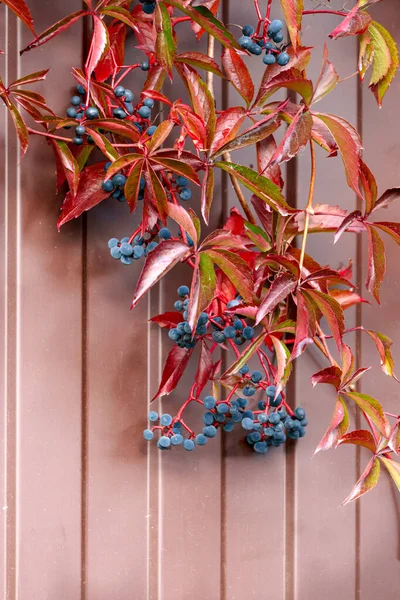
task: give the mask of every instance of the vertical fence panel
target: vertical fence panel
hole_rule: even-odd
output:
[[[379,486],[360,501],[360,583],[359,598],[370,600],[379,597],[395,598],[400,588],[400,538],[399,534],[400,520],[400,505],[398,492],[382,466]],[[398,102],[400,91],[400,80],[396,78],[383,101],[383,109],[379,110],[366,84],[363,89],[363,138],[365,150],[364,159],[376,176],[380,192],[399,185],[400,127],[398,121]],[[398,314],[400,276],[399,249],[387,234],[381,233],[386,246],[387,272],[381,293],[381,309],[366,291],[372,306],[363,305],[363,324],[365,328],[379,331],[387,335],[394,341],[393,354],[397,376],[400,368],[400,322]],[[379,399],[387,411],[399,414],[399,384],[381,372],[376,347],[366,335],[363,339],[362,358],[363,366],[374,366],[361,383],[361,391]],[[394,0],[388,0],[373,11],[375,18],[384,25],[395,39],[399,39],[400,17],[398,3]],[[385,210],[376,211],[372,216],[371,221],[400,221],[399,203],[394,202]],[[366,277],[367,247],[365,242],[363,249],[363,282]],[[369,458],[367,451],[361,453],[361,470],[366,464]]]
[[[55,197],[54,157],[45,140],[33,137],[28,154],[18,170],[19,158],[9,158],[9,177],[17,177],[15,189],[8,196],[9,208],[15,215],[17,230],[9,239],[9,252],[16,254],[16,340],[18,356],[15,374],[9,374],[16,377],[16,434],[17,480],[16,500],[18,504],[16,519],[17,569],[17,598],[58,598],[62,600],[80,599],[81,459],[81,229],[78,221],[60,235],[55,227],[60,203]],[[52,67],[46,82],[32,87],[40,92],[45,90],[49,104],[58,112],[64,112],[70,90],[68,82],[71,61],[79,62],[81,49],[81,27],[77,25],[43,49],[26,54],[19,65],[18,44],[8,48],[9,60],[14,53],[18,75],[34,72],[46,67]],[[32,1],[30,5],[38,32],[65,16],[66,8],[63,3]],[[32,40],[32,34],[19,22],[19,42],[23,47]],[[81,3],[76,0],[68,5],[68,10],[78,9]]]
[[[354,598],[355,583],[355,505],[339,510],[339,505],[354,483],[356,475],[355,454],[353,450],[322,452],[313,458],[313,453],[332,417],[335,401],[333,387],[320,385],[313,390],[309,376],[328,365],[320,353],[310,347],[305,355],[296,362],[296,403],[306,409],[310,422],[306,437],[296,442],[294,503],[295,507],[295,553],[294,598],[301,600],[306,597],[330,596],[330,590],[334,590],[334,597]],[[351,210],[355,208],[354,194],[347,186],[341,157],[327,159],[325,151],[316,146],[317,173],[314,203],[338,205]],[[307,252],[323,265],[331,265],[334,269],[347,264],[349,260],[355,260],[355,238],[346,233],[337,245],[333,247],[333,234],[309,235],[307,242]],[[314,46],[314,56],[306,72],[315,82],[321,66],[323,45],[327,40],[327,34],[337,25],[337,16],[304,16],[302,44]],[[339,84],[336,90],[315,106],[315,111],[338,114],[353,124],[357,124],[357,87],[356,77]],[[339,74],[343,78],[355,71],[357,49],[355,41],[349,37],[329,44],[329,55]],[[298,208],[304,208],[307,202],[310,174],[309,150],[298,158],[297,198]],[[347,312],[348,326],[354,326],[354,313]],[[355,351],[354,339],[347,337],[346,342],[351,344]],[[327,324],[323,321],[322,328],[327,332]],[[309,2],[307,8],[315,8],[314,4]]]

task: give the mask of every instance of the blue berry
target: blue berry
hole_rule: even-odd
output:
[[[143,102],[143,105],[149,108],[153,108],[154,106],[154,100],[150,98],[146,98]]]
[[[262,49],[257,43],[253,43],[249,46],[248,51],[252,54],[257,55],[261,55],[262,53]]]
[[[267,65],[271,65],[276,63],[276,59],[274,54],[265,54],[263,58],[263,63]]]
[[[110,253],[113,259],[119,260],[121,258],[122,254],[120,248],[117,246],[115,246],[110,249]]]
[[[160,449],[165,449],[170,447],[171,443],[171,442],[170,438],[166,436],[161,436],[157,444]]]
[[[255,31],[253,26],[249,25],[244,25],[242,29],[243,36],[249,36],[253,35]]]
[[[297,439],[300,437],[299,430],[292,429],[287,432],[287,437],[289,437],[291,439]]]
[[[165,239],[170,239],[171,237],[171,233],[169,229],[167,228],[161,228],[158,235],[159,235],[160,238]]]
[[[142,106],[138,111],[139,116],[143,118],[144,119],[148,119],[150,116],[151,112],[150,108],[146,106]]]
[[[270,24],[268,28],[268,34],[275,34],[281,31],[283,27],[283,24],[281,20],[275,19]]]
[[[214,328],[214,329],[219,330],[219,328],[217,325],[217,324],[221,325],[223,324],[223,320],[221,317],[217,316],[213,316],[212,319],[213,323],[212,324]]]
[[[234,328],[238,331],[242,331],[244,326],[243,325],[242,321],[240,319],[236,319],[233,324]]]
[[[232,419],[232,421],[230,421],[225,424],[224,423],[223,430],[226,432],[231,432],[234,428],[235,423]]]
[[[254,371],[251,376],[251,378],[252,382],[256,384],[260,382],[261,381],[263,377],[262,373],[258,371]]]
[[[243,418],[249,418],[253,420],[254,420],[254,414],[251,410],[247,409],[248,410],[243,411]]]
[[[306,427],[308,424],[308,420],[305,418],[300,421],[302,427]]]
[[[245,408],[247,406],[248,402],[248,400],[244,398],[238,398],[238,402],[240,407],[243,408]]]
[[[121,239],[121,243],[128,243],[129,241],[129,237],[125,237]]]
[[[253,338],[255,334],[255,331],[253,327],[247,326],[243,328],[242,335],[245,340],[249,340]]]
[[[281,43],[282,42],[284,37],[282,32],[278,32],[273,36],[273,40],[277,43]]]
[[[82,120],[84,116],[84,112],[78,112],[76,115],[76,120],[78,120],[78,121]]]
[[[77,112],[75,108],[71,107],[69,107],[66,111],[67,116],[70,118],[76,118],[77,114]]]
[[[84,95],[85,94],[85,90],[81,84],[78,84],[76,90],[77,88],[77,91],[80,95]]]
[[[175,446],[182,444],[184,439],[183,436],[179,433],[177,433],[171,437],[171,444]]]
[[[71,104],[74,106],[79,106],[81,102],[81,100],[80,96],[73,96],[71,99]]]
[[[170,329],[168,333],[168,337],[173,341],[178,341],[181,337],[181,336],[176,328],[172,328],[174,329]]]
[[[149,429],[145,429],[143,433],[143,436],[146,441],[151,441],[154,437],[154,433]]]
[[[234,338],[236,334],[236,330],[235,328],[231,326],[228,326],[224,328],[223,332],[226,338],[230,339]]]
[[[153,14],[155,10],[156,3],[155,2],[151,4],[143,4],[142,9],[145,14]]]
[[[266,407],[266,402],[262,400],[258,402],[258,409],[260,410],[264,410]]]
[[[153,241],[149,243],[147,247],[147,251],[149,252],[155,249],[158,245],[158,243],[154,241]]]
[[[276,425],[280,422],[280,418],[278,414],[276,413],[271,413],[273,414],[269,415],[269,421],[272,425]]]
[[[245,364],[239,371],[239,372],[241,375],[245,375],[249,372],[249,368],[247,364]]]
[[[260,413],[257,417],[258,421],[261,423],[266,423],[268,420],[268,416],[264,413]]]
[[[225,413],[229,412],[229,405],[225,403],[219,403],[217,407],[217,412],[221,414],[225,414]]]
[[[302,427],[300,427],[299,431],[298,429],[299,434],[299,437],[304,437],[306,434],[306,429]]]
[[[241,423],[243,428],[247,430],[253,430],[254,428],[254,424],[252,419],[248,417],[246,417],[242,419]]]
[[[183,309],[183,305],[182,301],[179,301],[179,300],[174,303],[174,308],[179,311],[182,311]]]
[[[243,416],[240,412],[236,412],[232,414],[232,422],[235,423],[240,422],[242,420]]]
[[[284,66],[288,64],[290,60],[290,57],[288,53],[287,52],[283,52],[279,54],[277,58],[277,62],[280,66]]]
[[[152,136],[155,132],[157,130],[157,126],[153,125],[149,127],[146,131],[146,133],[150,136]]]
[[[122,174],[116,174],[112,179],[112,181],[115,187],[117,187],[124,186],[126,182],[126,177]]]
[[[186,177],[179,175],[176,178],[176,185],[179,187],[185,187],[189,184],[189,180]]]
[[[237,336],[233,339],[233,340],[236,345],[239,346],[245,343],[245,338],[241,335]]]
[[[97,108],[93,107],[88,107],[86,110],[86,115],[88,119],[97,119],[99,116],[99,112]]]
[[[253,42],[251,38],[243,35],[238,40],[238,42],[241,47],[245,49],[249,49]]]
[[[216,404],[216,401],[214,397],[210,396],[206,396],[203,401],[204,407],[209,410],[214,408]]]
[[[195,448],[195,444],[193,440],[189,439],[185,439],[183,442],[183,448],[188,451],[193,451]]]
[[[250,443],[254,443],[260,441],[261,439],[261,435],[260,433],[255,431],[249,434],[248,433],[247,439]]]
[[[132,256],[130,256],[122,255],[120,259],[121,263],[125,265],[131,265],[133,263],[133,259]]]
[[[214,414],[210,412],[206,412],[203,416],[202,418],[205,425],[209,425],[213,424],[214,420]]]
[[[297,407],[294,411],[294,415],[300,420],[304,419],[306,415],[306,411],[302,408],[301,407]]]
[[[125,89],[124,87],[119,85],[114,89],[114,93],[116,97],[121,97],[125,95]]]
[[[150,70],[149,69],[149,62],[145,61],[141,63],[141,70],[146,71]],[[186,440],[189,441],[191,440]]]
[[[268,447],[266,443],[267,442],[261,441],[257,442],[256,442],[253,447],[254,451],[261,454],[264,454],[268,452]]]
[[[120,249],[122,254],[126,256],[131,256],[133,253],[133,249],[131,244],[127,243],[122,243]]]
[[[196,441],[197,445],[205,445],[207,442],[207,437],[203,434],[198,434],[196,437]]]
[[[189,298],[187,298],[183,301],[182,305],[183,303],[183,308],[186,309],[189,307],[189,302],[190,302]]]
[[[75,131],[77,135],[81,136],[85,134],[85,127],[81,125],[80,125],[76,127]]]
[[[109,192],[113,191],[114,187],[114,186],[111,180],[107,180],[109,181],[104,181],[102,184],[102,189],[107,192]]]
[[[115,199],[119,199],[121,195],[121,190],[119,189],[117,189],[112,192],[111,197]]]
[[[123,109],[119,108],[115,108],[113,111],[114,118],[123,119],[127,117],[127,113]]]
[[[166,413],[167,414],[163,414],[160,419],[160,422],[162,426],[169,426],[172,422],[172,417],[171,415]]]
[[[210,426],[205,426],[203,429],[203,434],[207,437],[211,438],[215,437],[217,433],[217,429],[212,425],[208,425]]]
[[[133,256],[136,260],[140,258],[144,255],[145,250],[142,246],[136,245],[135,245],[133,249]]]
[[[154,422],[158,420],[159,416],[157,412],[155,411],[150,411],[148,414],[148,420],[152,422]]]
[[[104,171],[107,171],[108,169],[112,164],[112,163],[113,162],[109,161],[105,163],[104,167]]]
[[[182,188],[179,194],[181,200],[186,201],[190,200],[192,196],[192,193],[190,189],[185,187],[183,188]]]
[[[254,387],[248,385],[244,387],[242,391],[245,397],[250,397],[254,395],[256,390],[255,389]]]
[[[178,296],[183,298],[189,295],[189,291],[190,291],[188,287],[184,285],[183,285],[179,287],[177,291]]]
[[[275,385],[271,385],[266,388],[266,392],[265,392],[268,397],[273,398],[274,398],[276,391],[276,387]]]
[[[119,241],[117,238],[111,238],[108,242],[108,248],[110,248],[110,249],[118,245]]]
[[[94,140],[92,136],[88,135],[87,138],[87,142],[90,144],[94,144]]]
[[[212,338],[214,342],[221,344],[224,343],[226,338],[225,337],[224,333],[220,331],[214,331],[212,334]]]
[[[125,89],[125,95],[124,93],[125,99],[125,101],[129,103],[133,102],[134,98],[134,95],[132,91],[128,89]]]
[[[83,138],[78,136],[75,136],[73,139],[73,143],[76,145],[82,145],[83,143]]]
[[[202,312],[199,317],[198,320],[198,324],[200,325],[204,325],[207,323],[208,323],[209,318],[207,313],[203,312]]]

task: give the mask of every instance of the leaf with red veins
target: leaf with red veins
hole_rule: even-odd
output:
[[[249,145],[253,145],[274,133],[279,128],[281,121],[278,115],[278,110],[276,110],[261,121],[256,123],[236,137],[223,145],[213,154],[209,157],[213,159],[222,153],[229,152],[249,146]]]
[[[244,250],[244,251],[248,250],[249,243],[245,236],[233,234],[229,231],[224,229],[216,229],[205,238],[202,243],[200,248],[204,249],[208,247],[212,249],[223,248],[228,249],[232,249],[236,251]]]
[[[239,371],[250,359],[263,344],[266,338],[265,331],[257,337],[251,343],[242,354],[221,377],[221,382],[229,379],[233,375]]]
[[[143,24],[131,14],[126,8],[119,6],[114,5],[112,6],[107,6],[99,10],[98,13],[108,16],[112,17],[117,20],[131,28],[136,32],[139,27]]]
[[[206,167],[204,176],[202,184],[201,195],[201,210],[203,218],[206,224],[210,223],[209,220],[210,211],[214,195],[214,188],[215,182],[214,171],[212,167],[207,165]]]
[[[166,104],[171,107],[173,106],[173,103],[163,94],[157,91],[153,90],[145,90],[142,94],[143,97],[152,98],[154,101]]]
[[[175,111],[182,121],[183,128],[183,132],[186,132],[193,141],[196,149],[203,150],[207,149],[208,144],[207,137],[207,132],[205,124],[202,118],[187,107],[182,108],[183,105],[179,107],[176,107]]]
[[[394,482],[399,491],[400,491],[400,464],[391,459],[380,456],[380,460],[381,460],[388,471]]]
[[[131,308],[133,308],[152,286],[156,283],[180,261],[190,253],[190,249],[188,245],[179,240],[165,240],[148,254],[138,281],[134,295]]]
[[[313,114],[313,122],[312,137],[315,142],[321,147],[328,152],[328,157],[333,157],[337,156],[338,146],[327,125]]]
[[[274,214],[270,206],[261,199],[254,194],[251,198],[251,203],[262,226],[269,236],[272,238],[273,232],[273,216]],[[278,183],[272,182],[276,185]]]
[[[87,60],[85,66],[86,73],[90,76],[95,69],[99,62],[106,54],[109,50],[110,46],[107,27],[103,21],[98,17],[94,15],[93,18],[93,32]]]
[[[221,146],[230,142],[236,137],[242,125],[246,118],[246,110],[242,107],[231,107],[220,114],[217,119],[214,137],[210,146],[210,153],[215,154]]]
[[[372,22],[372,18],[369,13],[360,10],[359,1],[351,10],[341,23],[329,34],[329,37],[334,40],[342,37],[358,35],[364,33]]]
[[[104,135],[98,131],[93,129],[88,125],[86,125],[86,130],[87,134],[93,138],[95,144],[101,151],[109,160],[114,161],[118,159],[119,155],[108,138]]]
[[[277,148],[276,142],[273,136],[271,135],[256,143],[258,171],[269,179],[282,190],[284,185],[284,183],[279,164],[270,165],[272,158],[276,152]]]
[[[38,36],[27,47],[20,51],[20,54],[24,54],[23,53],[41,45],[47,42],[51,39],[58,35],[65,30],[82,17],[89,14],[87,10],[80,10],[67,16],[53,25]]]
[[[368,235],[368,269],[366,285],[368,289],[374,297],[376,301],[380,304],[380,287],[386,272],[386,265],[385,246],[376,228],[366,224]]]
[[[254,85],[251,76],[243,59],[237,51],[229,48],[224,48],[222,54],[222,62],[227,78],[246,102],[247,106],[249,106],[254,96]]]
[[[215,16],[217,15],[218,9],[220,5],[220,0],[206,0],[202,2],[202,5],[209,9],[211,13]],[[197,40],[200,40],[203,35],[205,31],[197,22],[193,21],[191,23],[191,27],[196,36]]]
[[[368,301],[363,298],[355,292],[348,290],[344,290],[337,288],[332,288],[329,292],[332,297],[338,302],[343,310],[345,310],[359,303],[368,303]]]
[[[119,69],[124,63],[126,31],[125,23],[116,23],[108,25],[108,32],[110,43],[110,47],[108,51],[98,63],[95,69],[96,80],[102,82],[106,81],[113,73],[116,65]]]
[[[304,8],[304,4],[303,0],[281,0],[281,5],[284,16],[289,33],[292,44],[295,54],[298,46],[299,36],[299,32],[301,28],[302,18]]]
[[[337,391],[341,384],[341,380],[342,372],[340,368],[336,366],[330,366],[316,373],[311,377],[311,381],[314,388],[317,384],[326,384],[333,385]]]
[[[150,68],[145,83],[144,83],[142,92],[149,90],[160,91],[164,84],[167,72],[162,66],[157,64],[150,65]]]
[[[114,133],[124,138],[127,138],[134,142],[138,142],[140,139],[140,134],[136,127],[132,125],[128,122],[124,122],[120,120],[114,119],[97,119],[90,121],[90,126],[92,129],[95,128],[103,129],[106,131]]]
[[[327,205],[325,204],[316,204],[314,207],[314,214],[310,216],[309,225],[309,233],[320,232],[335,232],[348,214],[348,212],[338,206]],[[289,222],[286,228],[286,233],[301,233],[304,229],[305,214],[304,211],[300,211],[295,215],[294,219]],[[359,233],[365,231],[365,224],[355,220],[347,230],[358,234]]]
[[[140,183],[141,179],[144,161],[139,159],[137,162],[133,164],[125,183],[124,189],[124,193],[126,200],[129,205],[131,213],[136,209],[140,187]]]
[[[397,454],[399,454],[400,450],[400,424],[397,422],[393,428],[389,439],[389,447]]]
[[[361,199],[363,199],[359,187],[360,161],[360,153],[362,148],[361,141],[357,132],[347,121],[335,115],[328,114],[316,113],[316,116],[323,121],[330,131],[339,149],[344,164],[346,176],[349,187],[351,187]]]
[[[360,184],[365,200],[365,211],[366,215],[371,214],[377,204],[382,202],[381,206],[386,206],[386,200],[389,202],[395,198],[395,193],[392,196],[391,192],[394,192],[396,188],[392,190],[387,190],[377,203],[378,188],[375,177],[365,163],[361,159],[360,164]],[[387,198],[384,197],[387,193]],[[399,197],[400,195],[400,188],[399,190]]]
[[[194,154],[188,151],[179,151],[173,148],[165,148],[157,150],[157,158],[169,158],[183,161],[193,167],[196,171],[200,170],[204,168],[204,162],[200,159]]]
[[[155,163],[162,166],[166,169],[176,174],[181,175],[188,179],[196,185],[198,186],[200,185],[200,181],[198,176],[193,168],[183,160],[179,160],[161,157],[156,154],[151,157],[151,161],[154,167]]]
[[[300,110],[292,121],[285,134],[275,153],[271,159],[270,165],[280,164],[289,160],[298,154],[310,141],[313,123],[311,113],[308,111],[300,112]]]
[[[169,311],[171,312],[166,312],[161,314],[153,317],[149,319],[150,322],[154,322],[162,328],[168,328],[168,329],[176,327],[182,320],[182,314],[179,312]]]
[[[188,89],[194,111],[202,120],[206,126],[208,146],[210,145],[214,137],[216,124],[215,102],[213,96],[205,82],[200,78],[197,72],[187,65],[175,64],[176,68],[181,75]]]
[[[381,404],[374,398],[368,395],[357,392],[351,392],[347,391],[343,393],[349,398],[354,401],[359,408],[366,414],[384,437],[389,437],[390,433],[390,426],[385,415]]]
[[[348,279],[343,276],[337,271],[328,267],[315,271],[303,279],[302,284],[309,283],[313,281],[318,282],[325,282],[346,285],[353,288],[354,284]]]
[[[294,68],[298,73],[306,69],[311,57],[311,47],[297,47],[297,52],[296,54],[291,46],[285,50],[290,55],[290,60],[287,65],[281,66],[276,63],[274,65],[270,65],[264,72],[260,87],[255,100],[252,106],[258,106],[263,95],[264,89],[268,87],[271,80],[277,77],[287,71],[292,71]]]
[[[267,265],[272,265],[276,268],[277,266],[282,267],[296,278],[298,278],[300,274],[300,270],[298,261],[294,258],[289,255],[270,254],[265,255],[259,255],[256,264],[257,270],[260,266]]]
[[[347,433],[349,425],[349,417],[348,410],[344,401],[342,398],[338,397],[336,401],[333,417],[329,426],[323,437],[315,450],[314,455],[321,451],[331,449],[336,447],[340,439]]]
[[[225,78],[217,63],[210,57],[206,55],[199,52],[185,52],[175,57],[175,62],[181,62],[189,65],[195,68],[203,69],[223,78]]]
[[[153,201],[155,204],[159,213],[159,217],[164,223],[168,214],[168,202],[165,188],[152,166],[147,161],[147,168],[145,172],[146,179],[152,194]]]
[[[317,82],[315,87],[313,96],[312,101],[312,105],[319,101],[323,98],[335,88],[339,80],[339,76],[334,66],[328,59],[328,50],[325,43],[324,50],[323,61],[321,71]]]
[[[231,281],[245,301],[251,303],[253,299],[253,280],[251,268],[248,265],[240,256],[230,251],[220,248],[213,249],[208,249],[205,253],[225,274]]]
[[[17,87],[22,85],[26,85],[30,83],[34,83],[40,81],[45,80],[48,73],[50,69],[45,69],[22,77],[16,80],[8,86],[10,91]]]
[[[280,303],[286,299],[288,295],[294,291],[297,285],[297,281],[290,273],[284,273],[277,276],[273,281],[267,293],[261,303],[257,314],[256,325],[257,325],[263,320],[266,315],[271,313]]]
[[[216,295],[217,283],[213,262],[209,256],[205,253],[199,253],[196,257],[195,267],[192,282],[190,294],[190,300],[187,319],[192,329],[195,330],[197,323],[200,314],[208,308]]]
[[[103,191],[102,185],[104,178],[104,161],[86,168],[82,171],[76,196],[70,190],[66,196],[61,210],[61,214],[57,223],[58,229],[63,225],[72,219],[78,217],[84,212],[89,210],[110,196],[110,192]]]
[[[212,356],[210,351],[207,346],[206,342],[202,339],[200,351],[197,370],[195,375],[196,391],[196,395],[199,396],[204,388],[208,382],[212,378],[213,370],[213,365]]]
[[[164,368],[160,385],[156,394],[152,400],[154,400],[161,396],[168,395],[175,389],[181,378],[186,368],[193,351],[193,349],[180,348],[174,344],[174,347],[170,350]]]
[[[303,99],[307,107],[310,103],[313,95],[313,88],[312,81],[305,79],[302,72],[293,67],[288,70],[281,70],[277,75],[260,86],[259,92],[253,105],[254,107],[261,106],[267,101],[269,97],[283,88],[289,89],[299,94]]]
[[[192,239],[194,243],[194,247],[197,248],[198,238],[196,228],[191,217],[187,211],[180,205],[176,205],[168,201],[167,210],[168,216],[174,220],[183,230],[187,232]]]
[[[297,293],[297,300],[296,329],[294,345],[292,350],[291,359],[292,361],[297,358],[306,350],[307,346],[313,343],[313,337],[315,333],[315,329],[316,317],[314,308],[310,301],[301,293]]]
[[[15,14],[31,31],[35,36],[34,24],[32,16],[29,8],[24,0],[3,0],[4,2]]]
[[[154,22],[156,34],[155,55],[157,61],[167,72],[172,81],[172,68],[176,52],[176,45],[174,39],[170,15],[167,8],[163,2],[157,2],[155,10],[155,15]]]
[[[276,335],[269,335],[269,340],[273,347],[276,359],[276,372],[274,377],[275,385],[276,383],[275,399],[277,398],[282,390],[285,386],[290,376],[293,364],[290,360],[290,352],[285,343],[280,340]]]
[[[377,331],[364,329],[364,331],[372,338],[375,344],[380,357],[381,363],[381,367],[384,373],[392,377],[397,381],[398,380],[394,373],[394,363],[392,355],[391,350],[393,343],[391,339],[385,335]]]
[[[78,163],[66,143],[60,140],[51,140],[54,150],[57,154],[63,169],[69,188],[74,196],[77,194],[80,176],[80,171]]]
[[[344,500],[343,505],[350,503],[352,501],[357,499],[374,488],[377,484],[379,479],[380,473],[380,464],[378,458],[372,458],[369,462],[365,470],[347,498]]]
[[[259,250],[264,253],[270,251],[272,247],[272,242],[270,237],[258,226],[246,221],[245,224],[245,231],[244,233]]]
[[[362,367],[364,368],[357,369],[357,371],[349,378],[345,380],[345,382],[342,387],[347,387],[352,386],[367,372],[372,368],[370,367]]]
[[[373,227],[377,228],[386,233],[400,246],[400,223],[390,222],[376,222],[370,225],[374,226]]]
[[[339,303],[334,298],[327,294],[314,290],[307,290],[306,294],[312,299],[325,318],[332,332],[333,337],[339,352],[341,351],[342,342],[342,338],[344,330],[344,318],[343,311]]]

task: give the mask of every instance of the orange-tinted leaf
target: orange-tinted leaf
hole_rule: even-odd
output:
[[[262,345],[264,342],[267,335],[263,332],[256,338],[253,341],[248,347],[229,369],[222,375],[221,379],[228,379],[232,375],[238,372],[248,361]]]
[[[175,57],[175,62],[180,62],[185,63],[191,66],[196,68],[200,68],[213,73],[221,77],[225,77],[224,76],[217,63],[210,57],[205,54],[198,52],[185,52]]]
[[[390,434],[390,427],[381,404],[375,399],[368,395],[357,392],[345,392],[345,395],[354,401],[361,410],[369,416],[373,424],[374,424],[384,437],[388,437]]]
[[[397,45],[387,30],[381,25],[375,22],[374,21],[369,30],[371,35],[371,30],[377,32],[383,39],[390,56],[390,60],[389,67],[386,74],[378,81],[370,83],[370,88],[376,99],[379,106],[381,106],[383,98],[396,74],[399,63],[399,58]],[[376,44],[374,44],[374,64],[378,57],[378,52]]]
[[[253,299],[253,281],[251,269],[245,261],[238,255],[230,251],[220,248],[206,250],[206,255],[216,264],[217,264],[234,285],[242,297],[247,301],[251,303]]]
[[[187,211],[180,205],[173,204],[172,202],[168,202],[167,206],[167,210],[168,216],[178,223],[183,230],[187,232],[194,242],[194,246],[196,247],[198,242],[198,238],[196,228],[191,217]]]
[[[21,151],[21,156],[23,157],[27,151],[29,140],[29,134],[25,123],[21,115],[15,105],[11,100],[7,99],[6,105],[9,110],[14,123],[15,129],[19,140]]]
[[[296,92],[303,98],[306,105],[309,105],[313,95],[313,86],[311,80],[304,79],[302,72],[301,72],[292,66],[289,70],[282,70],[274,77],[269,79],[261,84],[257,97],[254,103],[255,106],[262,106],[270,96],[283,88],[289,89]]]
[[[302,354],[306,350],[307,346],[313,343],[313,338],[316,320],[314,308],[308,298],[301,293],[298,293],[296,299],[297,303],[296,326],[295,340],[291,356],[291,360],[293,360]]]
[[[344,500],[343,505],[345,505],[352,501],[357,499],[374,488],[377,484],[379,479],[380,473],[380,464],[378,458],[372,458],[369,462],[365,470],[356,484],[348,497]]]
[[[133,164],[125,183],[124,190],[124,194],[127,201],[130,207],[130,211],[132,212],[136,209],[140,187],[140,183],[141,179],[144,161],[139,159],[137,162]]]
[[[374,297],[379,304],[380,302],[380,287],[386,272],[386,267],[385,246],[380,236],[374,227],[367,225],[369,245],[368,243],[368,271],[366,284],[368,289]]]
[[[340,387],[341,381],[342,372],[340,368],[336,366],[332,366],[324,369],[316,373],[311,377],[311,381],[314,387],[318,384],[326,384],[333,385],[337,389]]]
[[[357,430],[349,433],[345,435],[338,441],[337,446],[344,444],[352,444],[364,447],[371,451],[374,455],[376,452],[376,444],[373,436],[371,432],[366,430]]]
[[[334,89],[337,84],[339,80],[339,76],[335,69],[333,65],[328,59],[328,51],[325,43],[324,50],[323,61],[321,71],[313,94],[312,103],[314,104],[319,101]]]
[[[98,16],[93,16],[93,32],[87,60],[85,65],[86,73],[90,76],[103,56],[109,51],[109,40],[107,27],[103,21]]]
[[[358,2],[357,5],[351,9],[349,13],[344,19],[328,36],[332,39],[337,39],[341,37],[359,35],[367,30],[372,21],[372,17],[366,12],[360,10]]]
[[[168,203],[165,189],[163,185],[158,176],[151,165],[148,163],[147,173],[148,177],[148,181],[152,193],[152,197],[156,205],[161,219],[165,222],[168,212]]]
[[[298,35],[301,28],[302,19],[302,15],[304,8],[304,4],[303,0],[281,0],[281,5],[292,44],[295,53],[296,52],[298,43]]]
[[[214,154],[222,145],[226,144],[236,137],[242,124],[246,118],[246,110],[242,107],[231,107],[220,114],[216,122],[215,134],[210,147],[210,153]]]
[[[199,316],[202,311],[206,310],[215,297],[217,281],[212,259],[206,253],[202,252],[196,256],[196,261],[190,294],[190,300],[188,312],[188,321],[193,330],[195,329]]]
[[[364,329],[365,332],[368,333],[375,343],[377,349],[380,357],[382,370],[388,375],[396,379],[397,379],[394,373],[394,363],[392,355],[391,350],[393,343],[391,339],[385,335],[377,331],[370,330]]]
[[[400,464],[391,459],[387,458],[381,456],[380,459],[381,460],[388,471],[394,482],[399,491],[400,491]]]
[[[340,439],[347,433],[349,425],[349,417],[346,405],[342,398],[338,397],[336,401],[334,412],[331,422],[328,428],[316,449],[314,454],[318,453],[319,451],[331,449],[336,447]]]
[[[309,290],[305,293],[310,296],[325,318],[331,330],[339,352],[341,351],[342,337],[344,329],[344,317],[342,308],[336,300],[329,295],[315,290]]]
[[[232,84],[243,98],[248,106],[251,102],[254,95],[254,85],[250,74],[244,61],[237,51],[225,47],[222,54],[222,62],[227,78]]]
[[[198,397],[210,379],[212,375],[213,369],[213,365],[212,356],[210,351],[207,346],[205,341],[202,339],[200,350],[197,370],[195,375],[196,389],[196,393]]]

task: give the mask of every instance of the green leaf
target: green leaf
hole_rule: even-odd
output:
[[[370,330],[364,329],[365,332],[369,334],[374,341],[380,357],[382,370],[388,375],[398,380],[394,374],[394,363],[392,355],[391,350],[393,343],[391,339],[385,335],[377,331]]]
[[[386,458],[382,456],[380,456],[380,460],[381,460],[388,471],[394,482],[399,491],[400,491],[400,464],[391,459]]]
[[[245,227],[247,237],[254,243],[261,252],[266,252],[270,250],[272,246],[271,240],[267,233],[262,230],[259,226],[253,224],[248,221],[244,221],[244,229]]]
[[[356,484],[348,497],[344,500],[343,505],[345,505],[352,501],[357,499],[374,488],[377,484],[379,479],[380,473],[380,464],[378,458],[372,458],[369,462],[365,470]]]
[[[138,195],[140,188],[140,183],[144,161],[139,159],[136,163],[134,163],[127,178],[124,189],[124,194],[127,201],[130,207],[132,213],[136,208],[138,199]]]
[[[323,450],[326,450],[334,448],[338,445],[339,440],[347,433],[349,425],[349,414],[345,403],[342,398],[338,397],[336,401],[334,412],[331,422],[328,428],[316,449],[314,455]]]
[[[399,58],[397,45],[387,30],[381,25],[373,21],[373,26],[381,35],[384,39],[390,54],[391,63],[387,72],[378,82],[370,84],[370,88],[374,95],[379,106],[381,106],[383,98],[396,74],[399,63]],[[374,47],[374,63],[376,59],[376,50]]]
[[[252,303],[253,299],[253,290],[254,284],[251,270],[247,263],[239,256],[230,251],[219,248],[206,250],[206,255],[216,263],[236,288],[245,301]]]
[[[374,227],[366,224],[368,235],[368,266],[367,283],[366,281],[367,288],[371,293],[380,305],[380,287],[386,272],[386,267],[385,246],[380,236]]]
[[[215,166],[220,168],[237,178],[241,182],[251,191],[275,210],[284,216],[297,212],[296,210],[290,207],[286,202],[281,192],[280,188],[269,180],[248,167],[237,164],[226,162],[216,162]]]
[[[190,295],[190,301],[188,313],[188,321],[192,328],[194,330],[201,312],[207,309],[207,308],[214,298],[217,284],[213,261],[206,253],[202,252],[197,255],[196,260],[195,272],[193,277]]]
[[[176,46],[173,35],[171,20],[168,10],[163,2],[157,2],[155,12],[155,17],[154,21],[156,32],[155,54],[157,60],[160,64],[167,72],[172,80],[172,68],[176,51]]]
[[[226,372],[222,375],[221,380],[225,380],[239,371],[250,359],[254,354],[261,346],[263,344],[266,337],[266,334],[263,332],[256,338],[253,341],[242,355]]]
[[[384,437],[389,437],[390,433],[390,427],[381,405],[377,400],[370,396],[357,392],[345,392],[345,395],[355,402],[362,411],[369,416],[373,424],[374,424]]]

